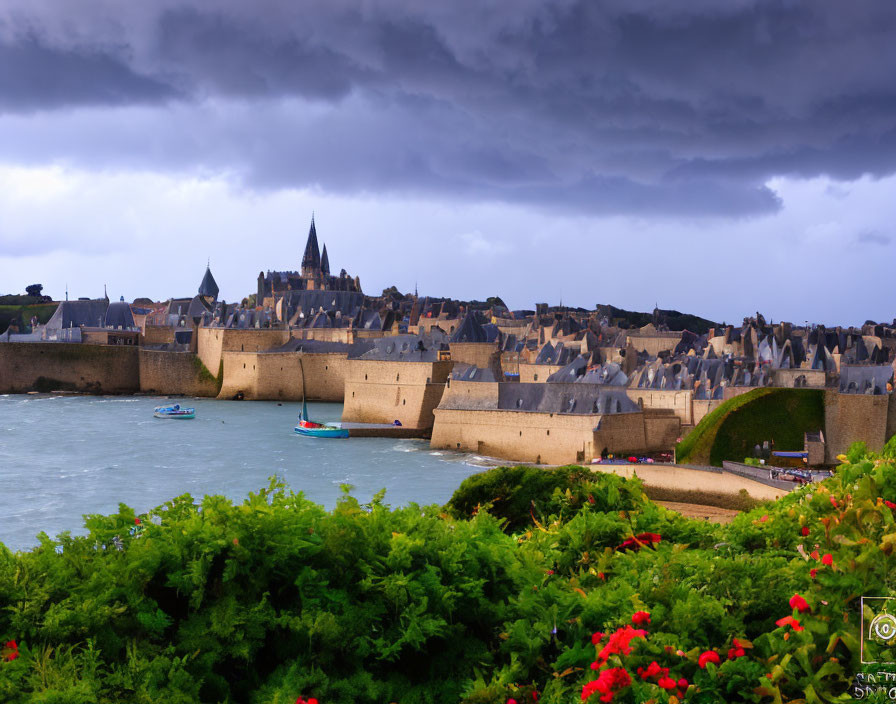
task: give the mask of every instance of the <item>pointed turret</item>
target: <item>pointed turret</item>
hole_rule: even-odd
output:
[[[219,292],[219,288],[210,270],[208,265],[206,271],[199,286],[198,293],[201,296],[210,298],[216,300]]]
[[[312,218],[307,242],[302,261],[302,275],[308,277],[312,277],[320,270],[321,264],[320,252],[318,243],[314,215]]]
[[[320,268],[321,272],[325,275],[330,275],[330,270],[328,257],[326,245],[324,245],[321,256],[320,264]]]

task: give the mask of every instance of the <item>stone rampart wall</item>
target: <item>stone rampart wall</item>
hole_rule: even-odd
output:
[[[492,369],[500,379],[502,375],[501,364],[501,354],[496,345],[491,343],[450,343],[451,362],[463,363],[476,366],[482,369]]]
[[[842,394],[833,389],[827,389],[824,396],[825,414],[825,426],[824,430],[826,462],[835,465],[837,454],[845,454],[851,444],[858,441],[864,441],[870,450],[880,452],[887,439],[888,420],[890,416],[890,395]]]
[[[660,444],[681,426],[679,419],[671,412],[650,415],[638,412],[606,415],[544,413],[498,410],[478,410],[449,408],[450,400],[446,400],[435,411],[436,418],[431,441],[432,448],[462,450],[513,461],[558,464],[589,462],[605,449],[612,454],[638,453],[671,448]],[[465,395],[468,390],[454,380],[451,384],[453,394]],[[470,389],[468,393],[478,396],[477,391]],[[496,385],[479,384],[482,388]],[[475,386],[472,381],[465,386]]]
[[[138,350],[137,346],[105,345],[83,345],[75,343],[2,343],[0,347],[0,393],[20,393],[34,390],[47,391],[60,389],[84,391],[95,393],[132,393],[139,390],[139,371]]]
[[[223,352],[224,380],[219,397],[227,400],[241,393],[247,400],[279,400],[296,401],[301,400],[303,392],[302,381],[304,372],[306,399],[341,402],[343,398],[347,361],[345,353],[309,353],[289,352],[278,353],[266,352]]]
[[[645,409],[660,409],[673,411],[683,424],[690,425],[694,424],[692,402],[694,392],[690,389],[647,389],[630,387],[625,390],[629,398],[640,405]]]
[[[216,380],[207,376],[212,374],[211,370],[205,370],[208,375],[203,374],[203,367],[198,357],[188,352],[159,351],[140,349],[139,354],[139,373],[140,391],[147,393],[166,394],[179,394],[203,397],[215,397],[218,392]]]
[[[220,369],[222,357],[224,329],[218,328],[199,328],[196,333],[197,337],[196,344],[196,350],[197,354],[207,369],[213,374],[217,375]]]
[[[176,328],[168,326],[162,326],[146,325],[142,334],[141,341],[141,345],[149,345],[170,344],[174,343],[174,335]]]
[[[453,362],[413,362],[348,359],[345,380],[345,394],[342,420],[348,422],[373,423],[391,423],[398,419],[404,427],[426,429],[433,427],[433,411],[440,402]]]

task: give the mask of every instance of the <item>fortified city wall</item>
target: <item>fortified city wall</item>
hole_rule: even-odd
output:
[[[223,352],[254,352],[272,349],[284,345],[290,338],[290,332],[285,329],[241,329],[205,327],[197,329],[197,353],[202,361],[206,368],[213,371],[219,369]]]
[[[75,343],[11,343],[0,344],[0,393],[21,393],[29,391],[74,390],[95,393],[133,393],[139,390],[139,371],[138,350],[137,346],[103,345],[86,345]]]
[[[304,370],[306,399],[341,402],[344,394],[347,357],[345,353],[265,352],[223,352],[224,378],[219,398],[229,399],[241,392],[246,400],[279,400],[296,401],[302,399],[302,370]]]
[[[201,397],[215,397],[218,393],[218,385],[212,371],[204,368],[197,356],[188,352],[163,351],[139,349],[139,387],[141,392],[161,394],[180,394]]]
[[[499,379],[503,375],[501,363],[501,354],[496,343],[468,342],[451,342],[449,345],[452,362],[469,364],[484,369],[491,369]]]
[[[893,406],[893,395],[842,394],[833,389],[827,389],[824,395],[825,425],[824,431],[826,463],[837,464],[837,455],[846,453],[852,442],[864,441],[870,450],[879,452],[890,437],[889,432],[893,425],[894,413]]]
[[[387,423],[399,420],[402,426],[424,430],[432,428],[434,419],[433,412],[440,402],[453,362],[423,362],[350,359],[347,364],[344,405],[342,420],[346,422]]]
[[[174,332],[179,329],[171,326],[145,325],[143,331],[141,338],[141,345],[150,345],[173,344],[175,339]]]
[[[431,442],[432,448],[464,450],[509,460],[551,464],[587,462],[600,455],[604,447],[612,454],[670,449],[680,432],[681,421],[671,410],[607,414],[583,414],[501,410],[497,409],[500,389],[499,383],[454,380],[448,384],[440,406],[435,411],[435,422]]]

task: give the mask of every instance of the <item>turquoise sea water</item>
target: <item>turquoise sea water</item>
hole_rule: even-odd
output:
[[[51,536],[65,530],[83,534],[82,514],[115,512],[120,501],[141,513],[181,494],[221,494],[238,501],[267,485],[269,476],[278,475],[294,490],[331,509],[340,494],[340,484],[354,485],[353,495],[364,502],[383,487],[387,490],[385,502],[391,505],[445,503],[464,477],[483,469],[483,458],[460,453],[430,451],[427,441],[371,438],[325,440],[300,437],[293,432],[300,403],[218,401],[205,399],[177,399],[180,404],[197,408],[195,420],[154,419],[153,407],[170,402],[163,397],[0,395],[0,541],[13,550],[27,549],[37,544],[36,535],[43,530]],[[342,404],[309,403],[309,414],[314,421],[339,421]]]

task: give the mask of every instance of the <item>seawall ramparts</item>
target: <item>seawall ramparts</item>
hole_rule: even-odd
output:
[[[141,392],[163,394],[179,394],[202,397],[215,397],[219,391],[217,381],[212,374],[218,372],[206,369],[197,356],[188,352],[162,351],[139,349],[139,387]]]
[[[72,390],[94,393],[133,393],[139,390],[139,367],[138,348],[133,346],[103,345],[86,345],[74,343],[4,343],[0,345],[0,393],[19,393],[31,391]]]

